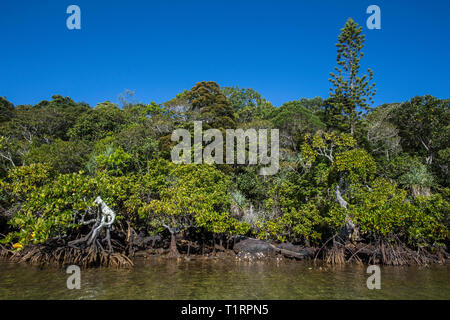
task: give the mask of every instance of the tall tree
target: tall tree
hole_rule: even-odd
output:
[[[347,21],[338,38],[339,42],[336,46],[337,48],[337,62],[338,66],[335,69],[336,73],[330,73],[331,78],[329,79],[333,86],[330,90],[331,108],[331,113],[335,121],[343,121],[347,124],[345,130],[349,130],[352,135],[354,135],[357,122],[363,110],[370,110],[369,101],[371,104],[376,91],[374,83],[370,84],[373,78],[373,74],[372,70],[368,69],[367,74],[360,74],[360,61],[364,54],[361,51],[364,46],[365,37],[362,33],[362,28],[350,18]]]
[[[200,113],[200,119],[204,121],[204,128],[206,129],[210,128],[225,129],[233,128],[236,126],[235,119],[235,115],[233,109],[224,94],[220,90],[220,86],[215,82],[210,81],[206,82],[198,82],[187,94],[187,98],[191,107],[191,111]]]

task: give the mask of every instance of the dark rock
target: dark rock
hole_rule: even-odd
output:
[[[137,236],[134,242],[134,243],[140,247],[144,247],[144,248],[150,245],[153,247],[158,243],[162,241],[162,238],[158,235],[145,237],[140,234],[140,235]]]
[[[298,252],[302,251],[303,248],[304,250],[304,247],[292,244],[293,243],[289,243],[285,242],[287,243],[282,243],[275,245],[279,248],[296,252]]]
[[[233,250],[240,256],[250,256],[250,258],[261,258],[271,256],[275,256],[276,254],[280,254],[286,257],[291,258],[300,259],[309,258],[314,256],[314,249],[301,246],[297,246],[290,243],[285,243],[276,245],[260,240],[256,239],[246,238],[248,239],[242,240],[235,244]]]
[[[242,253],[256,254],[261,253],[265,255],[271,254],[275,254],[275,249],[268,243],[260,240],[254,239],[247,239],[239,242],[234,245],[233,249],[237,254]]]
[[[142,250],[140,251],[136,251],[134,254],[135,257],[148,257],[150,255],[149,252]]]
[[[154,247],[156,243],[160,242],[163,239],[158,235],[154,236],[145,237],[143,242],[144,244],[145,245],[149,245],[147,244],[152,243],[152,247]]]
[[[296,253],[306,257],[313,257],[314,255],[314,249],[305,247],[304,246],[294,245],[291,243],[280,243],[282,244],[277,244],[276,247],[282,249]]]

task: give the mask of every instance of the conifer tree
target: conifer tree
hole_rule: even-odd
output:
[[[337,48],[337,62],[338,66],[334,68],[336,73],[330,73],[331,78],[329,79],[333,86],[330,90],[330,94],[331,110],[329,110],[332,118],[330,122],[337,123],[345,123],[344,128],[341,129],[349,130],[352,135],[354,135],[357,122],[363,110],[369,111],[370,107],[369,103],[373,103],[373,96],[376,94],[375,83],[369,84],[373,78],[373,73],[371,69],[368,69],[367,74],[360,74],[360,61],[364,54],[361,51],[364,46],[365,37],[362,33],[362,29],[351,17],[347,21],[338,38],[339,42],[336,46]]]

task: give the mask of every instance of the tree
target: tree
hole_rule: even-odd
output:
[[[0,98],[0,228],[6,250],[28,261],[54,259],[60,262],[88,264],[115,260],[121,252],[129,256],[136,250],[145,249],[149,239],[157,233],[170,239],[169,255],[178,256],[177,237],[183,236],[190,246],[191,241],[220,240],[243,234],[271,240],[316,245],[324,250],[323,257],[332,261],[383,255],[381,262],[395,264],[413,260],[419,262],[445,255],[449,238],[448,165],[450,161],[449,126],[449,101],[430,96],[416,97],[407,102],[383,104],[360,118],[360,112],[368,109],[369,76],[360,76],[358,72],[364,38],[356,24],[349,20],[342,32],[338,46],[338,68],[334,80],[337,85],[329,99],[314,98],[291,101],[275,108],[254,90],[235,87],[220,88],[215,82],[199,82],[189,91],[184,91],[164,104],[132,102],[129,98],[122,99],[123,109],[110,102],[100,103],[94,108],[58,94],[35,105],[14,106],[4,98]],[[172,147],[171,132],[176,128],[192,129],[194,120],[202,120],[204,129],[280,129],[282,146],[279,171],[271,176],[258,175],[259,166],[240,166],[197,164],[178,164],[168,161]],[[116,214],[111,234],[102,241],[102,236],[86,225],[91,221],[101,234],[102,215],[90,220],[95,203],[106,205]],[[106,254],[104,243],[115,251]],[[366,245],[359,246],[354,240],[364,240]],[[244,152],[254,152],[247,144]],[[87,247],[75,245],[87,241]]]
[[[0,97],[0,123],[6,121],[10,120],[14,115],[14,105],[3,97]]]
[[[115,148],[110,146],[105,152],[99,155],[95,158],[96,168],[101,171],[104,171],[111,175],[116,176],[121,176],[125,174],[130,169],[132,156],[124,151],[121,147]]]
[[[275,107],[269,102],[256,91],[250,88],[244,89],[236,86],[234,87],[225,87],[221,88],[221,91],[226,97],[229,101],[233,109],[237,116],[237,122],[249,122],[256,117],[260,117]]]
[[[51,101],[44,100],[37,104],[35,107],[43,110],[43,113],[48,112],[46,113],[54,114],[58,117],[57,122],[60,126],[55,126],[55,119],[52,119],[53,122],[47,124],[50,128],[54,127],[53,131],[48,133],[52,138],[58,138],[66,140],[70,137],[67,134],[68,130],[72,127],[80,116],[91,109],[89,105],[83,102],[76,103],[69,97],[64,97],[60,95],[53,95]]]
[[[81,115],[77,120],[73,127],[69,130],[68,134],[72,139],[76,139],[92,141],[96,141],[101,139],[112,133],[116,133],[120,131],[122,125],[125,124],[124,114],[120,108],[116,105],[107,101],[99,104],[92,110]]]
[[[189,91],[188,90],[184,90],[184,91],[177,94],[175,98],[173,98],[170,100],[163,103],[164,108],[166,109],[174,115],[174,118],[181,119],[185,120],[189,111],[190,107],[189,106],[188,95]]]
[[[345,220],[342,218],[341,225],[345,222],[345,227],[344,231],[354,239],[357,235],[357,231],[351,217],[347,212],[348,202],[345,198],[348,193],[352,190],[353,186],[361,185],[367,185],[367,182],[373,179],[376,171],[376,164],[371,155],[367,153],[364,149],[356,148],[356,141],[352,136],[346,133],[326,133],[319,131],[312,137],[306,135],[304,144],[302,146],[302,158],[303,164],[306,168],[310,168],[317,161],[321,159],[326,159],[327,163],[331,164],[328,168],[325,174],[327,177],[328,183],[334,190],[335,196],[335,200],[345,212]]]
[[[114,144],[120,146],[126,152],[132,155],[133,168],[138,171],[141,171],[146,168],[148,161],[157,156],[158,152],[157,142],[154,137],[155,133],[154,131],[155,127],[151,128],[143,125],[132,124],[117,134],[114,139]]]
[[[301,142],[304,134],[308,132],[314,132],[319,129],[323,129],[324,125],[318,117],[308,108],[305,106],[311,106],[307,103],[307,99],[303,99],[298,101],[292,101],[284,103],[281,107],[273,109],[268,119],[273,123],[274,127],[280,129],[280,136],[282,144],[288,147],[292,150],[296,150]]]
[[[397,127],[392,122],[392,118],[397,109],[397,104],[385,104],[378,107],[369,114],[367,118],[367,140],[370,146],[372,153],[377,155],[379,154],[385,156],[387,160],[401,151],[400,136],[399,136]]]
[[[36,148],[42,144],[50,144],[54,141],[59,139],[64,141],[68,139],[67,133],[77,119],[91,108],[84,103],[76,103],[71,98],[58,95],[53,95],[51,101],[44,100],[34,106],[28,105],[21,105],[16,107],[13,114],[8,121],[0,122],[0,132],[4,139],[0,139],[0,162],[4,170],[11,166],[15,166],[21,164],[25,164],[25,158],[32,148]]]
[[[15,169],[10,176],[11,182],[9,186],[14,196],[23,201],[20,206],[18,213],[10,220],[9,224],[17,229],[9,234],[2,240],[4,243],[16,240],[23,247],[30,243],[45,243],[54,236],[60,237],[78,226],[74,221],[74,213],[86,210],[90,203],[85,198],[89,198],[93,188],[93,181],[84,175],[76,174],[59,175],[54,179],[49,178],[48,168],[39,164],[32,164],[32,165]]]
[[[187,97],[192,112],[199,113],[199,118],[204,122],[203,127],[205,130],[211,128],[221,129],[223,130],[235,128],[236,125],[235,120],[235,115],[233,109],[224,94],[221,92],[218,84],[210,81],[208,82],[199,82],[187,93]]]
[[[85,165],[88,160],[90,150],[90,146],[80,141],[64,141],[59,139],[49,144],[42,144],[38,146],[33,146],[28,154],[25,158],[25,162],[28,164],[35,163],[44,163],[50,165],[54,173],[69,173],[76,172],[84,168]]]
[[[349,17],[338,38],[339,42],[337,45],[337,61],[338,67],[335,68],[336,73],[330,73],[331,77],[329,80],[333,86],[330,90],[331,106],[334,122],[345,121],[346,125],[345,130],[349,130],[351,135],[354,135],[356,128],[356,124],[362,111],[369,110],[369,102],[373,102],[372,98],[376,93],[375,84],[368,84],[373,78],[373,72],[368,68],[368,75],[364,75],[360,76],[359,72],[360,66],[360,61],[363,56],[361,50],[364,46],[365,36],[361,34],[363,29]]]
[[[336,207],[330,210],[330,220],[327,219],[330,224],[334,224],[339,227],[345,213],[349,213],[361,228],[361,233],[367,237],[384,238],[391,240],[400,238],[405,242],[414,245],[432,245],[434,241],[445,242],[449,235],[448,229],[445,225],[445,220],[450,208],[448,203],[439,195],[434,195],[430,197],[417,197],[414,202],[409,201],[405,190],[399,189],[396,185],[382,178],[377,178],[370,183],[370,189],[363,185],[355,185],[350,191],[351,195],[349,204],[347,209]]]
[[[298,209],[294,207],[288,208],[281,216],[265,221],[262,228],[258,233],[258,237],[261,238],[273,237],[281,241],[290,240],[289,241],[302,239],[309,247],[310,244],[310,240],[318,240],[322,235],[316,231],[317,228],[322,221],[322,217],[320,216],[319,212],[314,203],[306,203]]]
[[[449,124],[450,122],[450,99],[446,100],[441,100],[429,95],[421,97],[413,97],[410,101],[403,103],[397,105],[391,121],[397,126],[401,139],[402,148],[406,151],[417,154],[424,157],[428,165],[432,165],[440,149],[444,149],[449,146],[450,142]]]
[[[214,233],[221,233],[226,232],[230,228],[228,208],[230,201],[227,191],[230,181],[224,174],[210,165],[176,165],[170,164],[169,166],[173,168],[166,180],[167,182],[160,187],[159,192],[159,199],[154,199],[147,203],[143,204],[139,211],[141,217],[154,220],[162,227],[169,231],[171,235],[170,256],[178,256],[178,251],[176,247],[176,235],[180,232],[188,229],[192,227],[203,228]]]

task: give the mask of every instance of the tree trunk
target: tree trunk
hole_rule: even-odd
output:
[[[306,237],[305,240],[305,246],[309,248],[310,246],[311,248],[311,245],[309,237]]]
[[[204,235],[203,233],[201,238],[202,238],[201,242],[202,240],[202,254],[204,257],[205,251],[205,247],[204,246],[205,240]]]
[[[169,249],[169,253],[168,256],[171,257],[179,257],[179,253],[177,249],[176,240],[176,234],[172,232],[171,235],[171,240]]]

